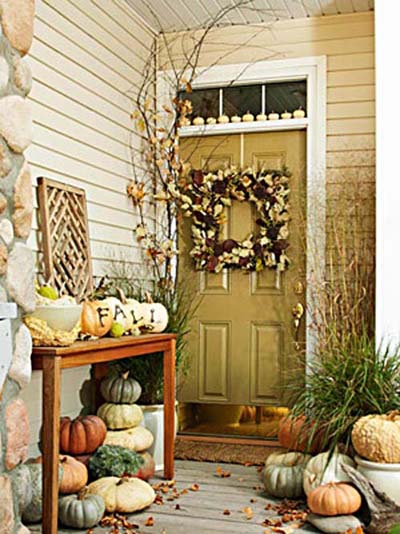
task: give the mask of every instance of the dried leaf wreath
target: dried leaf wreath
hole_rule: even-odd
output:
[[[266,267],[283,271],[289,266],[289,259],[285,253],[288,246],[288,227],[289,215],[288,211],[289,183],[290,174],[287,169],[277,170],[263,169],[259,171],[248,169],[240,171],[233,168],[228,169],[205,173],[200,170],[192,171],[185,186],[184,191],[180,194],[181,206],[184,215],[192,219],[192,237],[194,246],[190,252],[195,264],[196,269],[217,273],[226,268],[237,268],[249,271],[260,271]],[[224,209],[232,204],[232,200],[249,201],[255,205],[257,212],[256,224],[258,229],[241,242],[230,239],[221,240],[221,226],[228,221]]]

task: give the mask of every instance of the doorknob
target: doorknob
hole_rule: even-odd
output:
[[[292,315],[294,320],[295,338],[295,346],[297,350],[301,347],[298,341],[299,328],[300,326],[302,316],[303,318],[304,312],[304,306],[299,302],[298,302],[293,306],[292,311]]]

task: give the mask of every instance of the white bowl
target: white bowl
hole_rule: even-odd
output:
[[[43,306],[39,305],[31,315],[46,322],[51,328],[64,331],[71,331],[75,326],[79,320],[81,315],[82,305],[56,306]]]
[[[384,493],[394,501],[398,505],[400,505],[400,463],[379,463],[368,461],[356,455],[355,460],[357,464],[357,470],[365,476],[376,488],[378,490]]]

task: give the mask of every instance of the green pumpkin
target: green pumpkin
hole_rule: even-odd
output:
[[[104,403],[98,410],[97,415],[102,418],[108,429],[125,429],[138,426],[143,421],[143,413],[141,408],[135,404],[122,404]]]
[[[88,494],[83,489],[78,495],[74,494],[60,497],[58,503],[58,508],[59,520],[62,525],[69,528],[83,529],[87,529],[95,527],[103,517],[105,510],[105,504],[103,499],[100,495]]]
[[[30,472],[31,494],[30,502],[26,504],[23,510],[21,510],[22,514],[22,519],[24,523],[39,523],[42,519],[42,463],[32,463],[29,460],[25,465],[27,466]],[[60,465],[59,470],[59,480],[61,480],[63,473],[63,469]]]
[[[16,497],[16,502],[18,502],[19,509],[20,515],[26,509],[31,502],[33,494],[32,491],[32,486],[31,473],[29,467],[25,464],[21,464],[14,470],[13,475],[12,481],[13,487],[13,492]]]
[[[265,490],[270,495],[280,498],[296,499],[303,495],[303,474],[307,463],[312,456],[296,452],[291,452],[285,454],[277,453],[271,454],[267,459],[263,475]]]
[[[108,402],[120,404],[134,404],[139,399],[142,390],[140,384],[134,379],[129,377],[129,371],[120,375],[112,375],[104,379],[101,384],[100,388],[103,398]]]

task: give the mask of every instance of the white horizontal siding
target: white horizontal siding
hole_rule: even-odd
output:
[[[132,104],[130,94],[139,87],[143,70],[154,36],[131,9],[121,0],[38,0],[36,9],[35,38],[28,60],[32,68],[34,84],[30,97],[34,119],[34,140],[27,153],[31,168],[34,189],[40,175],[85,189],[87,197],[89,228],[94,274],[99,277],[110,262],[123,256],[134,266],[140,267],[140,256],[132,233],[137,221],[126,193],[126,187],[131,178],[130,151]],[[80,412],[79,386],[88,375],[88,368],[63,371],[62,414],[74,416]],[[35,372],[31,384],[22,394],[28,406],[31,423],[31,453],[35,454],[41,415],[41,374]],[[38,235],[37,201],[36,200],[33,228],[29,241],[37,256],[37,266],[40,271],[42,255]],[[133,135],[133,146],[138,149],[139,139]],[[149,220],[155,215],[149,212]]]

